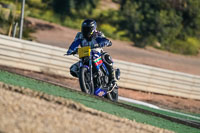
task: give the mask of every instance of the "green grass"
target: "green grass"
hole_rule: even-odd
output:
[[[147,115],[131,110],[121,107],[118,106],[109,102],[103,101],[99,99],[92,97],[86,96],[80,93],[75,92],[68,89],[56,86],[46,83],[28,78],[15,74],[1,70],[0,71],[0,81],[9,84],[18,86],[22,86],[37,91],[41,91],[48,94],[58,96],[65,98],[74,100],[75,101],[85,105],[85,106],[115,115],[119,116],[120,117],[127,118],[131,120],[136,120],[137,122],[149,124],[158,127],[174,131],[178,133],[198,133],[199,131],[198,129],[175,123],[158,117]]]
[[[182,119],[190,120],[194,120],[195,121],[200,122],[200,119],[192,118],[190,117],[178,114],[177,114],[170,112],[165,111],[156,109],[141,105],[131,103],[127,102],[123,102],[123,103],[136,107],[144,109],[150,111],[165,115],[174,117]],[[197,117],[199,117],[200,118],[199,115],[200,117],[200,114],[193,114],[189,113],[185,113],[183,114],[191,115]],[[184,112],[176,111],[174,112],[182,113]]]

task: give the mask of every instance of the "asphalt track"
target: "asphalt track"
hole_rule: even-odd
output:
[[[98,97],[93,95],[89,95],[91,96],[99,99],[104,101],[111,102],[113,104],[115,104],[124,108],[145,114],[154,116],[162,118],[173,122],[189,126],[195,128],[200,129],[200,123],[196,121],[191,120],[181,119],[176,117],[172,117],[167,115],[162,114],[147,110],[137,107],[129,105],[119,102],[113,102],[104,98]],[[88,95],[88,94],[72,89],[74,88],[68,87],[68,86],[53,82],[44,80],[39,78],[29,76],[18,73],[15,74],[21,75],[25,77],[26,77],[37,80],[48,83],[53,84],[53,85],[69,89],[71,89],[71,91],[73,91],[82,95]]]

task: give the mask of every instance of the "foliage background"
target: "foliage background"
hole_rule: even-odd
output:
[[[81,22],[86,18],[92,18],[96,20],[98,24],[98,29],[104,32],[106,36],[116,39],[132,41],[135,46],[140,47],[145,47],[148,45],[164,50],[187,55],[196,55],[199,53],[200,45],[200,0],[112,0],[119,8],[115,8],[102,9],[100,2],[106,0],[26,0],[26,16],[34,17],[56,23],[69,27],[73,28],[80,29]],[[1,28],[9,27],[13,22],[19,20],[20,6],[20,2],[23,0],[0,0],[0,16]],[[6,7],[2,7],[2,4],[9,6],[5,9],[10,9],[10,15],[6,19],[3,10]],[[9,30],[3,33],[8,34]]]

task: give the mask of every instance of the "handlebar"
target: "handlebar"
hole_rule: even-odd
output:
[[[74,55],[72,56],[79,58],[78,54],[76,53],[72,54],[64,54],[64,56]]]

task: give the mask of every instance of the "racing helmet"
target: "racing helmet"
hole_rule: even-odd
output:
[[[83,37],[87,40],[91,40],[93,34],[96,30],[97,26],[96,21],[92,19],[87,19],[85,20],[84,20],[81,27],[81,31],[83,35]]]

